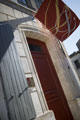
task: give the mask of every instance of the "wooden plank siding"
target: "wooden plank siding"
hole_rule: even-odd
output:
[[[30,94],[28,90],[28,85],[24,74],[23,69],[20,58],[17,51],[16,47],[16,43],[14,38],[13,31],[10,25],[6,24],[8,25],[4,25],[0,26],[0,72],[1,70],[0,79],[0,84],[4,83],[2,85],[5,92],[4,96],[5,96],[5,100],[4,97],[3,97],[0,98],[3,98],[2,101],[0,99],[0,105],[4,106],[4,108],[0,107],[0,120],[4,120],[6,119],[2,117],[7,115],[6,120],[8,120],[8,117],[11,120],[30,120],[36,117],[34,108]],[[0,95],[2,96],[2,94],[0,90]],[[3,114],[1,114],[1,111],[3,111]],[[4,103],[3,101],[4,99]],[[7,107],[6,105],[7,103]],[[5,111],[7,112],[4,112]]]
[[[0,71],[0,120],[6,120],[4,119],[8,120],[7,111],[6,107],[6,103],[4,95],[6,93],[4,93],[2,85],[3,85],[2,81],[1,80],[2,78],[1,73],[1,69]],[[5,116],[4,114],[5,112]]]

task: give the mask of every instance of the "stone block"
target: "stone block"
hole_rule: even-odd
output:
[[[31,95],[34,106],[36,114],[37,115],[39,115],[43,113],[42,110],[42,109],[38,95],[36,91],[34,92],[32,89]],[[33,87],[33,89],[34,89],[34,88]]]
[[[28,17],[30,16],[22,12],[23,17]]]
[[[13,20],[17,18],[14,17],[8,16],[8,20]]]
[[[33,25],[32,22],[33,21],[28,21],[27,24],[31,26]]]
[[[80,107],[78,102],[80,102],[78,100],[80,99],[73,99],[72,101],[68,101],[69,106],[71,110],[74,120],[80,120]]]
[[[22,13],[19,11],[15,9],[14,10],[14,14],[16,18],[23,18]]]
[[[22,12],[22,15],[25,19],[25,17],[29,17],[30,16]],[[21,23],[24,24],[24,25],[28,23],[26,22]]]
[[[56,120],[54,115],[53,111],[48,111],[44,113],[36,118],[35,120]]]
[[[14,13],[12,8],[8,6],[1,3],[0,4],[0,12],[3,13],[7,14],[8,15],[14,16]]]
[[[0,13],[0,22],[7,21],[7,15]]]

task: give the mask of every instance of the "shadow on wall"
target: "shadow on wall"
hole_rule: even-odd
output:
[[[33,20],[33,17],[32,16],[28,17],[17,19],[12,20],[8,21],[0,22],[0,63],[3,57],[7,51],[7,50],[9,47],[11,43],[14,39],[14,32],[18,26],[19,25],[24,22],[31,21]]]

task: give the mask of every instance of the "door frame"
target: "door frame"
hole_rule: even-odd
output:
[[[48,64],[50,68],[46,68],[51,70],[48,72],[52,74],[53,82],[54,80],[53,85],[54,83],[56,87],[55,88],[51,87],[53,88],[51,89],[49,86],[50,90],[52,90],[54,91],[55,89],[57,93],[58,91],[59,95],[53,99],[52,99],[54,102],[55,98],[59,98],[60,99],[63,106],[63,111],[65,111],[64,114],[65,114],[64,117],[66,114],[67,119],[71,119],[72,120],[73,118],[73,117],[70,110],[69,106],[67,102],[67,99],[66,98],[62,87],[58,76],[54,66],[53,64],[50,56],[46,46],[45,43],[42,42],[32,38],[33,39],[29,38],[28,39],[28,43],[29,45],[40,46],[38,47],[39,49],[37,49],[41,51],[37,51],[37,50],[36,48],[34,52],[34,50],[30,50],[32,55],[35,66],[39,77],[42,75],[40,74],[45,72],[44,71],[42,72],[41,73],[40,68],[44,69],[43,68],[42,66],[41,68],[41,64],[42,65],[41,63],[40,66],[39,66],[36,65],[39,65],[39,63],[36,62],[37,58],[42,61],[43,57],[45,61],[47,57],[48,60],[46,64],[47,65]],[[44,94],[46,98],[47,103],[48,102],[47,97],[50,97],[48,95],[46,96],[45,92],[49,92],[48,89],[45,91],[45,87],[46,87],[43,81],[44,81],[44,80],[41,76],[40,81],[42,85],[43,86],[45,86],[43,88]],[[50,104],[48,104],[50,110],[52,108],[53,112],[56,110],[54,109],[51,107],[50,108]],[[45,80],[46,84],[47,82],[47,86],[49,81],[46,82]],[[41,47],[43,49],[40,49]],[[59,115],[58,113],[57,117]],[[54,78],[55,75],[55,80]],[[38,69],[36,68],[38,67]],[[50,85],[52,85],[51,83]],[[59,109],[55,109],[57,110]]]
[[[28,27],[20,26],[19,29],[22,35],[23,37],[24,35],[24,45],[26,42],[26,45],[28,48],[29,49],[28,43],[26,39],[27,37],[35,39],[41,41],[45,43],[51,59],[57,73],[59,78],[59,80],[65,95],[67,99],[66,99],[68,103],[68,101],[67,92],[66,92],[64,87],[63,86],[63,81],[61,81],[61,77],[60,79],[59,74],[57,70],[56,65],[58,62],[55,62],[54,55],[53,57],[52,51],[53,53],[52,49],[55,48],[55,45],[56,45],[56,48],[59,47],[59,43],[58,40],[54,35],[44,28],[45,29],[37,28],[33,28],[32,26],[30,27],[31,26]],[[35,67],[32,56],[31,57],[30,49],[29,52],[32,63],[35,73],[36,72],[37,76],[37,86],[36,86],[38,93],[42,92],[41,93],[43,94],[39,94],[39,97],[40,98],[41,96],[44,101],[44,102],[43,104],[42,100],[40,100],[42,105],[44,104],[46,107],[47,108],[46,111],[48,110],[47,102],[46,102],[44,94],[41,86],[39,78],[37,73]],[[71,111],[72,113],[73,111],[70,107],[70,106],[69,102],[68,105]],[[56,49],[54,49],[54,54],[58,53],[57,52]],[[36,80],[33,81],[36,83]],[[65,79],[64,82],[66,82]],[[44,107],[43,108],[44,110]]]
[[[21,29],[19,26],[19,31],[21,36],[22,44],[23,42],[24,50],[27,57],[28,55],[28,59],[30,67],[32,73],[32,77],[33,77],[36,88],[36,89],[40,103],[43,113],[47,111],[49,111],[49,109],[45,98],[41,84],[36,70],[32,56],[30,51],[26,37],[26,34],[24,33],[28,32],[32,33],[33,35],[36,31],[37,34],[37,30],[34,29],[34,32],[32,29],[33,33],[31,32],[31,28],[29,32],[29,29],[29,28],[25,30],[25,27],[24,30],[21,26]]]

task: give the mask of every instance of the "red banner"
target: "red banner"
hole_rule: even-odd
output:
[[[59,40],[63,41],[70,35],[71,35],[72,32],[77,28],[79,24],[79,20],[75,14],[60,0],[44,0],[44,1],[41,6],[36,15],[34,16],[41,21]]]

